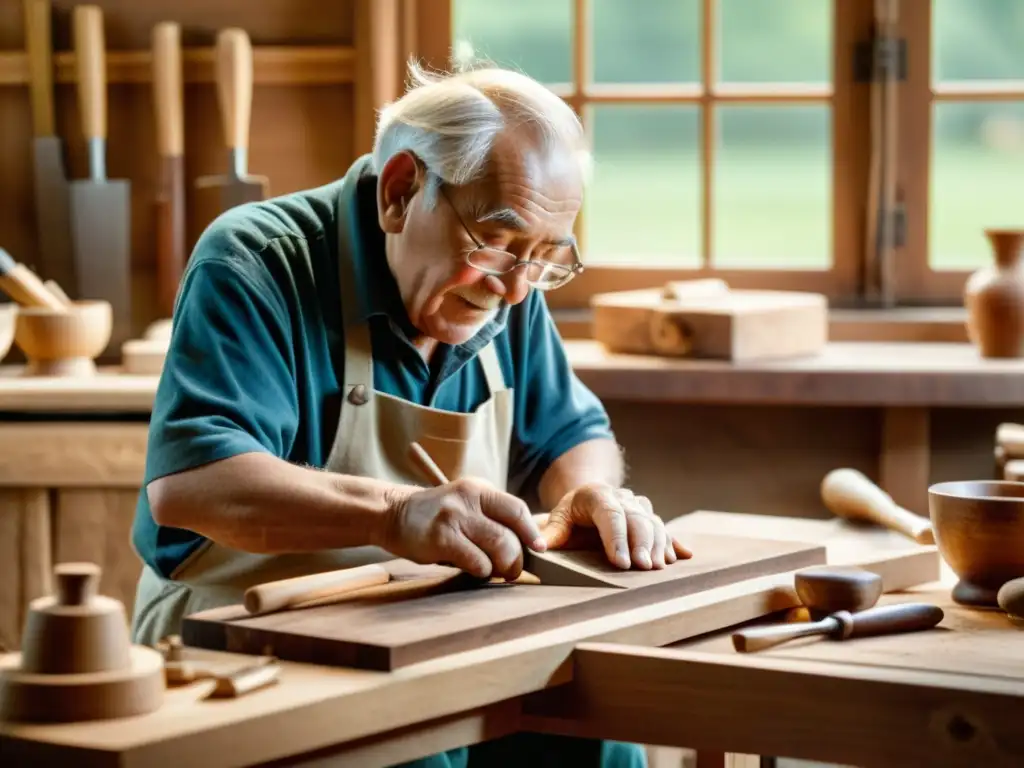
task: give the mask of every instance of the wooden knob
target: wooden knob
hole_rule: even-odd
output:
[[[854,567],[822,566],[799,571],[795,576],[795,589],[800,600],[811,612],[812,617],[817,618],[821,614],[829,614],[838,611],[858,612],[874,606],[883,592],[883,581],[881,576],[873,572]]]
[[[100,570],[98,566],[92,563],[80,562],[59,563],[55,568],[56,588],[56,595],[58,603],[63,606],[79,606],[88,604],[97,594],[100,578]]]

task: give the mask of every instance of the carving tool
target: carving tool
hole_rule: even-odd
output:
[[[592,576],[584,570],[564,566],[557,561],[557,553],[538,553],[526,547],[522,547],[523,563],[522,572],[514,583],[539,583],[553,585],[609,588],[609,583],[597,577]],[[410,455],[436,486],[444,485],[450,482],[443,471],[420,444],[415,441],[410,444]],[[489,579],[481,579],[482,583]]]
[[[744,629],[733,633],[732,638],[734,649],[739,652],[754,652],[766,649],[791,640],[805,637],[822,636],[836,640],[844,640],[872,636],[925,630],[933,628],[943,620],[945,614],[940,607],[925,603],[905,603],[882,606],[878,606],[859,612],[838,611],[819,621],[809,622],[789,623]]]
[[[823,480],[820,489],[823,502],[829,510],[838,516],[849,520],[871,523],[882,526],[906,536],[923,545],[934,545],[935,539],[932,524],[929,519],[915,514],[897,505],[889,495],[860,472],[849,467],[830,471]]]
[[[77,284],[71,238],[69,188],[61,139],[56,135],[53,93],[53,74],[50,0],[24,0],[25,33],[28,58],[33,128],[34,198],[39,254],[36,262],[41,273],[69,288]]]
[[[251,43],[246,31],[236,28],[223,29],[218,35],[216,47],[216,73],[218,97],[225,143],[228,153],[228,173],[224,175],[202,177],[196,181],[197,188],[216,188],[220,190],[220,206],[222,211],[250,202],[263,200],[267,195],[269,181],[265,177],[249,175],[247,170],[253,82]]]
[[[97,5],[80,5],[73,9],[73,28],[78,84],[78,96],[84,134],[87,141],[90,178],[71,181],[71,216],[79,299],[108,300],[113,311],[112,343],[118,348],[130,333],[131,319],[129,278],[130,274],[130,188],[128,180],[108,180],[106,168],[107,110],[105,48],[102,11]]]
[[[165,317],[172,317],[175,300],[186,260],[185,230],[184,149],[182,62],[179,24],[172,22],[162,22],[155,26],[152,33],[153,63],[153,93],[158,153],[160,160],[159,178],[156,194],[156,222],[157,294],[161,314]]]
[[[24,265],[16,262],[6,250],[0,247],[0,289],[19,305],[27,307],[39,307],[58,312],[67,312],[71,304],[63,298],[63,292],[59,295],[47,287],[34,272]]]
[[[247,693],[264,688],[277,682],[280,675],[281,668],[274,656],[260,656],[250,663],[218,670],[218,663],[205,664],[201,661],[186,659],[181,637],[174,635],[157,644],[157,648],[164,656],[165,679],[168,685],[181,685],[203,680],[214,680],[215,686],[205,698],[236,698]]]

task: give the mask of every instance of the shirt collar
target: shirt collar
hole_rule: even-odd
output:
[[[374,317],[385,317],[393,327],[409,339],[419,334],[412,324],[402,301],[399,288],[387,262],[385,246],[385,235],[379,225],[376,191],[377,177],[373,170],[371,155],[363,155],[351,168],[341,188],[338,215],[346,218],[340,231],[348,233],[348,242],[338,242],[339,249],[347,249],[351,260],[360,304],[359,308],[352,308],[358,321],[365,322]],[[457,348],[462,353],[455,356],[463,359],[479,351],[505,328],[510,309],[507,304],[502,306],[498,313],[480,329],[475,336]],[[339,252],[338,257],[343,259],[346,255]]]

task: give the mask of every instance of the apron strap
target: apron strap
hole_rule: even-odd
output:
[[[506,389],[506,385],[498,356],[493,341],[487,344],[480,352],[478,356],[484,371],[487,384],[489,389],[492,394]]]
[[[373,393],[373,357],[369,325],[361,319],[362,299],[357,288],[358,283],[353,256],[350,250],[350,234],[347,224],[347,216],[349,212],[345,210],[345,203],[351,197],[351,193],[339,195],[336,212],[338,224],[338,248],[337,259],[340,288],[345,352],[343,396],[347,396],[348,392],[357,385],[363,385],[367,393]]]

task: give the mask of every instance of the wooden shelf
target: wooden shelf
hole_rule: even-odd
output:
[[[355,61],[355,48],[343,46],[253,46],[253,76],[255,85],[319,85],[352,83],[354,79]],[[138,51],[111,51],[106,55],[108,84],[140,84],[152,82],[151,51]],[[214,47],[183,49],[183,76],[186,83],[214,83]],[[27,54],[21,52],[0,52],[0,85],[27,85],[29,81]],[[55,81],[61,84],[75,83],[75,55],[71,52],[59,52],[54,55]]]

